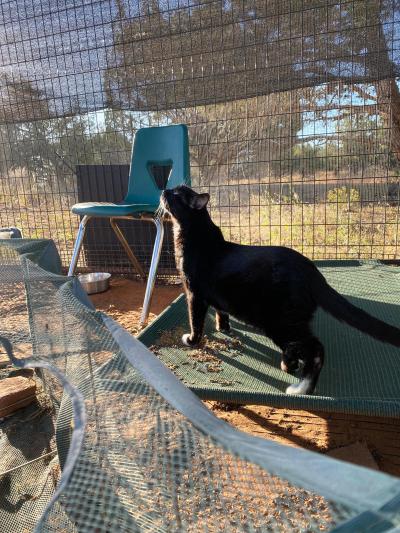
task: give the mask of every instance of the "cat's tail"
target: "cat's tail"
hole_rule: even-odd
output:
[[[400,329],[390,325],[372,316],[366,312],[352,304],[330,286],[319,272],[318,281],[314,284],[313,294],[316,301],[323,309],[340,321],[344,322],[370,336],[384,342],[400,347]]]

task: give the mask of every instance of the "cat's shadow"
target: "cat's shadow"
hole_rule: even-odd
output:
[[[248,376],[252,376],[258,380],[263,382],[280,390],[286,388],[289,384],[289,382],[273,377],[269,374],[261,372],[239,361],[238,359],[226,356],[221,353],[218,356],[222,361],[230,365],[243,372]]]
[[[262,342],[258,342],[254,339],[255,329],[235,320],[231,320],[231,331],[228,333],[224,333],[222,338],[228,340],[233,336],[240,340],[241,346],[245,346],[245,350],[238,349],[238,357],[232,357],[221,352],[217,355],[221,361],[243,373],[256,379],[278,390],[283,392],[290,383],[294,381],[281,371],[280,366],[281,355],[279,351],[274,349]],[[276,373],[282,373],[282,379],[276,376],[272,376],[269,372],[263,372],[247,364],[239,358],[243,355],[275,369]],[[221,338],[221,333],[215,333],[215,326],[210,316],[206,328],[206,332],[209,337]]]

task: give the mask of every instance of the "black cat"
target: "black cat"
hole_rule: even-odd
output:
[[[173,221],[176,261],[177,267],[181,274],[187,299],[191,332],[182,336],[182,341],[189,346],[195,345],[201,340],[206,313],[209,306],[216,308],[216,324],[218,330],[229,330],[229,314],[260,329],[282,349],[281,368],[288,373],[300,369],[301,381],[296,385],[289,386],[285,391],[289,394],[309,394],[314,391],[324,360],[324,347],[312,333],[310,324],[315,311],[319,306],[340,320],[379,340],[400,346],[400,330],[375,318],[353,305],[333,289],[310,260],[293,250],[285,247],[240,245],[225,241],[220,229],[213,223],[206,208],[209,198],[208,194],[198,194],[185,185],[164,191],[161,198],[161,205],[171,216]]]

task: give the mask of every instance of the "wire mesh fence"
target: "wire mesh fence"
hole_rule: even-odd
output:
[[[400,94],[399,85],[400,43],[400,3],[396,0],[340,1],[214,0],[111,0],[70,2],[19,0],[0,4],[0,25],[5,29],[0,40],[0,226],[19,226],[26,237],[51,237],[57,242],[64,264],[69,263],[79,220],[69,209],[81,199],[77,167],[100,165],[129,165],[133,133],[140,127],[184,122],[189,126],[192,184],[198,190],[211,192],[210,214],[229,239],[242,243],[292,246],[312,258],[366,258],[395,259],[399,256]],[[82,254],[80,267],[130,271],[117,241],[99,239],[99,230],[93,227],[90,261]],[[143,263],[148,264],[152,243],[151,229],[127,229],[130,243]],[[167,240],[164,252],[164,273],[173,273],[174,265],[171,238]],[[124,192],[113,182],[114,200],[121,200]]]

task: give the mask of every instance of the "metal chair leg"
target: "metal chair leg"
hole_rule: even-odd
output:
[[[147,323],[150,310],[150,306],[155,282],[158,265],[162,247],[164,235],[164,229],[163,220],[157,218],[152,220],[155,223],[157,231],[151,261],[143,306],[142,312],[140,320],[140,327],[144,327]]]
[[[73,276],[75,271],[79,255],[82,245],[87,223],[91,217],[85,215],[82,219],[79,226],[77,237],[75,243],[72,257],[68,272],[68,276]]]
[[[147,278],[144,271],[138,260],[131,249],[123,234],[121,230],[117,224],[114,218],[110,218],[110,223],[112,228],[114,232],[124,249],[134,267],[143,281]]]

